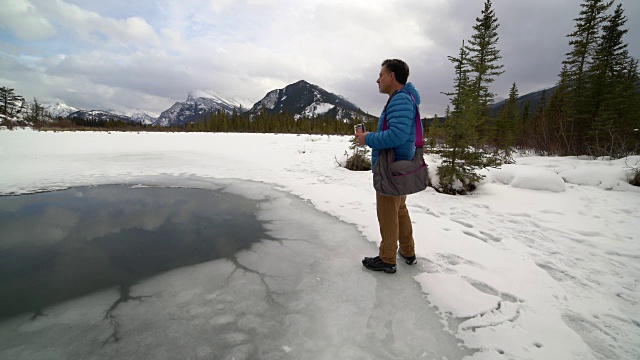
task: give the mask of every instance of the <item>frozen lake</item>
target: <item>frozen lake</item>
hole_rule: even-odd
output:
[[[0,242],[0,298],[7,299],[0,308],[0,318],[27,311],[38,315],[43,307],[71,298],[114,286],[128,288],[140,280],[168,270],[222,258],[230,258],[240,250],[265,237],[262,225],[256,218],[258,202],[237,195],[211,190],[176,188],[113,186],[79,188],[21,196],[0,197],[0,227],[3,231],[3,238]]]
[[[0,198],[0,226],[3,236],[0,242],[0,295],[3,305],[0,322],[0,359],[124,358],[151,359],[278,359],[282,358],[345,359],[397,358],[456,359],[473,353],[443,328],[440,318],[429,305],[414,276],[424,271],[425,263],[413,268],[400,263],[398,275],[369,272],[360,265],[361,256],[376,254],[377,249],[353,226],[319,211],[302,200],[266,185],[253,182],[181,178],[180,188],[174,188],[176,178],[157,176],[135,184],[72,188],[60,191]]]

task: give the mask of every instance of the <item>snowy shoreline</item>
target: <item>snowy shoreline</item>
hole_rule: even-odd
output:
[[[485,171],[486,179],[472,196],[450,196],[439,194],[431,189],[409,197],[407,201],[414,225],[417,255],[422,272],[415,276],[430,303],[436,306],[448,328],[470,348],[483,349],[470,358],[547,359],[551,358],[620,359],[640,357],[637,347],[640,337],[640,275],[640,244],[637,226],[640,215],[640,190],[625,182],[624,160],[610,161],[531,156],[516,158],[518,164]],[[26,130],[4,131],[0,132],[0,194],[13,195],[79,186],[134,182],[138,178],[159,175],[221,179],[236,179],[263,182],[302,198],[319,210],[355,226],[367,240],[377,244],[379,236],[375,214],[375,196],[369,172],[352,172],[336,166],[335,159],[343,159],[350,137],[301,135],[182,133],[43,133]],[[437,167],[434,158],[426,156],[432,172]]]

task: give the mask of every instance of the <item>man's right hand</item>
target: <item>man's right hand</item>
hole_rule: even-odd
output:
[[[365,137],[366,139],[366,135],[370,132],[360,132],[355,134],[357,144],[362,146],[366,144]]]

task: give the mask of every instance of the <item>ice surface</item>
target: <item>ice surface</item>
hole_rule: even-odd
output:
[[[392,276],[368,271],[358,264],[363,254],[375,254],[375,247],[364,240],[355,227],[318,211],[299,199],[276,190],[268,185],[236,181],[212,181],[213,188],[228,187],[235,193],[263,193],[257,216],[265,225],[269,237],[229,259],[222,259],[173,270],[142,281],[125,289],[103,291],[43,309],[43,313],[35,318],[28,314],[0,322],[0,358],[23,359],[78,358],[126,358],[149,359],[202,358],[245,358],[278,359],[283,357],[323,359],[349,358],[354,359],[386,358],[403,359],[425,358],[430,359],[461,358],[474,352],[460,346],[459,340],[444,330],[434,309],[429,307],[411,275],[420,272],[419,267],[400,266],[410,276]]]

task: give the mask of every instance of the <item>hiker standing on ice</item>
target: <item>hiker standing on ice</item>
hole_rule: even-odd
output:
[[[416,105],[420,105],[420,97],[413,84],[407,82],[409,74],[409,67],[404,61],[396,59],[390,59],[383,61],[377,82],[380,93],[387,94],[389,98],[378,122],[377,132],[361,132],[355,134],[358,145],[366,145],[372,148],[372,168],[374,168],[381,149],[393,148],[396,156],[395,160],[409,160],[414,157],[416,129],[415,125]],[[396,273],[396,252],[410,265],[416,263],[415,251],[411,220],[406,204],[406,196],[386,196],[376,192],[377,215],[382,239],[379,248],[379,255],[374,257],[365,257],[361,262],[367,269],[392,273]],[[388,129],[383,130],[383,122],[386,115]],[[401,245],[398,252],[398,240]]]

